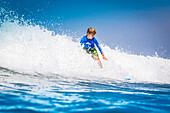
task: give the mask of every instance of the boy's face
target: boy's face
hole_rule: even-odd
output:
[[[87,38],[89,39],[93,39],[94,35],[93,33],[91,34],[87,33]]]

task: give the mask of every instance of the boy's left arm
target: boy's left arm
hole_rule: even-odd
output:
[[[100,46],[99,45],[98,41],[95,39],[94,38],[95,43],[102,55],[103,59],[108,60],[104,55],[104,54]]]

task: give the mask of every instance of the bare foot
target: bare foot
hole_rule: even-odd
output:
[[[103,68],[102,64],[99,58],[100,57],[95,56],[94,59],[100,61],[98,63],[101,69]]]

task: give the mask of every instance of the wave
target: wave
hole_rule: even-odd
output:
[[[82,48],[79,43],[81,37],[77,37],[77,41],[73,41],[73,39],[71,36],[63,35],[58,35],[60,34],[53,35],[54,33],[44,28],[39,25],[28,24],[28,21],[26,21],[22,18],[18,19],[19,18],[15,16],[9,17],[7,14],[6,18],[1,18],[0,31],[0,66],[3,67],[21,72],[34,73],[34,72],[47,73],[52,73],[59,74],[67,76],[84,77],[100,77],[116,79],[121,79],[130,78],[131,81],[138,82],[144,81],[149,82],[170,83],[170,76],[169,78],[170,70],[170,60],[154,56],[146,56],[129,54],[125,52],[119,51],[119,49],[112,49],[106,45],[101,45],[106,57],[108,58],[108,61],[103,61],[101,55],[99,55],[103,64],[104,69],[100,69],[96,61],[93,60],[90,55],[86,54],[86,53]],[[1,9],[1,16],[5,14]]]

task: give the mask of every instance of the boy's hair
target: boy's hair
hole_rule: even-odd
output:
[[[90,27],[89,29],[88,27],[87,33],[92,34],[93,32],[94,36],[96,34],[96,30],[94,28]]]

